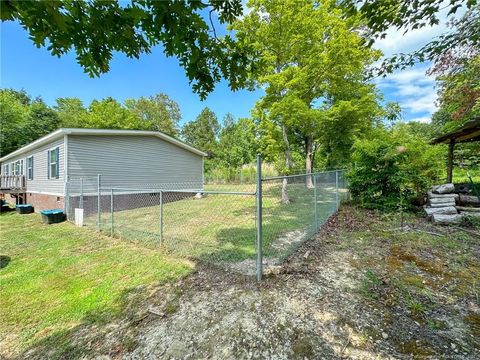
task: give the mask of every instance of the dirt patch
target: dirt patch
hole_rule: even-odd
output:
[[[466,269],[459,267],[453,270],[453,259],[447,246],[426,245],[424,241],[435,241],[416,230],[426,226],[422,219],[410,218],[412,232],[396,234],[394,218],[387,222],[380,215],[352,208],[346,208],[329,221],[316,238],[303,246],[278,269],[259,284],[248,277],[239,278],[206,268],[187,280],[182,286],[186,291],[182,297],[180,308],[171,316],[153,321],[143,328],[137,340],[139,345],[127,358],[161,357],[166,358],[195,358],[249,359],[266,358],[337,359],[341,358],[368,359],[451,357],[468,359],[480,356],[478,340],[478,285],[470,284],[470,291],[460,297],[454,293],[460,283],[467,281],[459,275]],[[458,241],[469,256],[467,269],[476,260],[472,243],[461,237]]]
[[[196,273],[173,286],[154,289],[146,300],[131,308],[136,310],[129,320],[95,342],[95,353],[130,359],[158,358],[171,359],[417,359],[443,358],[468,359],[480,358],[480,323],[479,282],[476,271],[479,267],[478,240],[458,231],[452,232],[447,228],[436,228],[419,217],[407,216],[408,230],[399,230],[399,219],[393,215],[386,215],[345,206],[336,217],[330,219],[315,239],[307,242],[279,268],[265,277],[264,281],[257,283],[252,276],[244,276],[220,267],[198,265]],[[253,264],[243,263],[245,269]]]

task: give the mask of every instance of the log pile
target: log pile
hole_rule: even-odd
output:
[[[435,223],[446,225],[451,224],[458,224],[462,222],[462,218],[466,216],[476,216],[480,217],[480,198],[476,196],[455,193],[455,186],[450,183],[433,187],[427,194],[428,200],[427,204],[425,208],[425,212],[429,218]]]

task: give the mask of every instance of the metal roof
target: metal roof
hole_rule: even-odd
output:
[[[436,138],[432,142],[432,144],[442,144],[440,143],[449,144],[453,139],[455,143],[470,142],[476,141],[480,141],[480,118],[475,118],[468,121],[459,128],[451,132]]]
[[[207,154],[172,137],[161,132],[155,131],[131,130],[100,129],[63,128],[61,128],[18,149],[0,158],[0,162],[2,162],[16,156],[29,151],[67,135],[114,136],[154,136],[189,151],[201,156],[207,156]]]

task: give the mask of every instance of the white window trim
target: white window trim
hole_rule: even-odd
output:
[[[51,153],[56,151],[57,148],[58,150],[58,154],[60,150],[60,148],[57,144],[57,146],[51,148],[47,150],[47,154],[48,158],[47,159],[47,166],[49,166],[48,170],[47,168],[48,174],[48,179],[51,180],[55,180],[59,179],[60,175],[60,169],[59,165],[60,157],[60,153],[59,156],[59,157],[56,162],[53,163],[57,165],[56,166],[58,171],[58,179],[56,176],[52,175],[52,170],[51,172],[52,167],[52,163],[50,160]]]
[[[34,178],[34,171],[33,173],[34,165],[34,156],[32,155],[28,157],[27,156],[26,165],[27,170],[26,172],[27,180],[33,180]],[[29,165],[29,161],[31,158],[31,168]],[[31,178],[30,175],[30,168],[31,170]]]

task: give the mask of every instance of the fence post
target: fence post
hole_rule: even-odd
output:
[[[338,174],[338,170],[336,170],[335,173],[335,178],[336,194],[336,210],[338,210],[339,206],[339,189]]]
[[[315,220],[315,229],[318,229],[318,220],[317,203],[317,187],[316,174],[313,175],[314,194],[314,202]]]
[[[64,208],[64,212],[67,219],[67,220],[71,220],[70,205],[70,190],[68,176],[67,177],[65,183],[65,189]]]
[[[111,215],[111,235],[113,238],[114,234],[114,190],[112,187],[111,192],[111,201],[110,205]]]
[[[83,178],[80,178],[80,197],[79,208],[83,209],[83,200],[84,202],[83,195]]]
[[[161,191],[159,192],[160,210],[160,245],[162,245],[163,241],[163,191]]]
[[[262,163],[260,155],[257,155],[257,175],[256,198],[256,227],[257,235],[256,233],[257,241],[257,245],[256,276],[258,281],[262,280],[263,270],[263,265],[262,242],[262,184],[261,163]]]
[[[97,229],[100,230],[101,230],[101,176],[99,173],[97,176]]]

